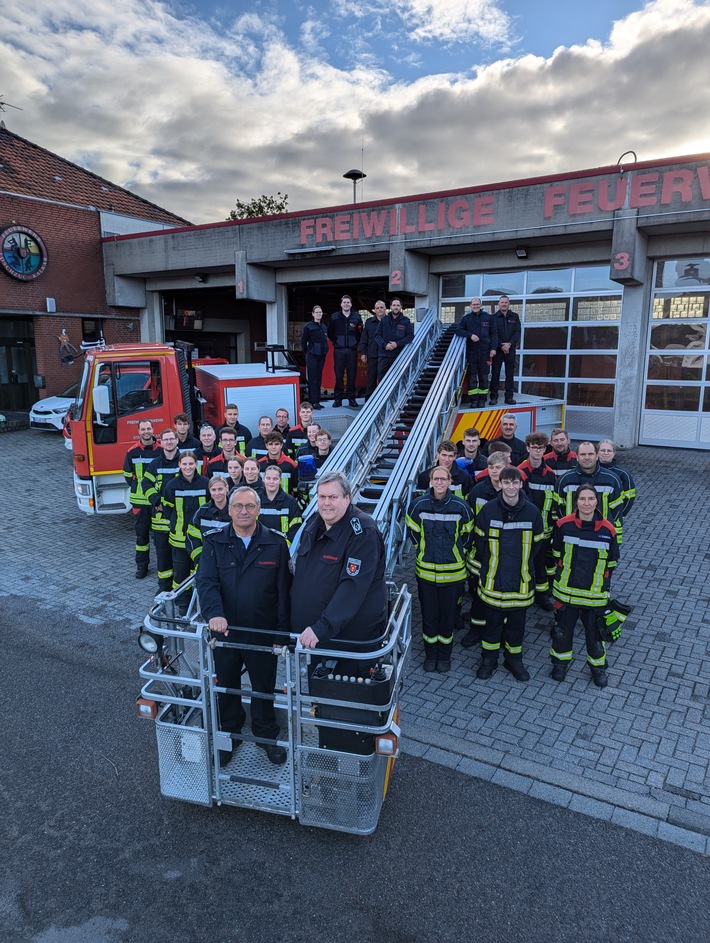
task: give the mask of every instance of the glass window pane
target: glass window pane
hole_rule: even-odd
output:
[[[465,280],[465,294],[467,301],[474,297],[480,297],[481,293],[481,275],[466,275]]]
[[[658,261],[656,269],[656,279],[655,288],[676,287],[687,285],[710,284],[710,259],[694,259],[672,260]]]
[[[578,292],[587,291],[599,291],[612,290],[618,293],[619,287],[618,283],[611,280],[609,272],[609,265],[602,265],[600,266],[586,266],[575,268],[574,290]]]
[[[511,296],[521,296],[524,292],[525,276],[525,272],[512,272],[506,273],[483,275],[482,293],[486,296],[498,296],[502,294],[507,294]]]
[[[566,359],[565,355],[553,355],[542,353],[524,354],[522,358],[522,376],[543,377],[565,377]]]
[[[710,411],[710,387],[704,389],[702,412],[709,413]]]
[[[614,326],[597,326],[583,327],[572,327],[571,334],[571,349],[604,349],[615,350],[618,345],[618,327]]]
[[[700,387],[660,386],[653,386],[646,387],[645,409],[680,411],[697,411],[699,405],[700,393]]]
[[[602,296],[575,299],[573,309],[572,319],[576,321],[615,321],[621,318],[621,296],[614,297]]]
[[[456,323],[461,320],[468,307],[468,303],[461,301],[447,304],[441,306],[441,320],[445,323]]]
[[[524,326],[523,333],[523,345],[526,350],[538,349],[545,350],[567,350],[568,329],[566,326],[562,327],[532,327]]]
[[[616,355],[595,355],[582,355],[570,356],[569,371],[569,377],[586,378],[614,379],[616,375]]]
[[[457,298],[465,296],[465,275],[460,274],[448,275],[442,276],[441,285],[442,297],[447,298]]]
[[[541,270],[528,272],[527,291],[528,294],[556,293],[568,293],[571,291],[572,277],[572,269],[559,269],[555,270]]]
[[[710,294],[689,293],[656,296],[653,301],[652,320],[694,319],[708,317],[708,304],[710,300]]]
[[[564,399],[564,383],[550,382],[545,381],[531,382],[522,382],[522,394],[532,395],[557,399]]]
[[[596,407],[612,407],[614,403],[614,386],[611,384],[596,384],[568,383],[567,406],[573,406]]]
[[[686,357],[679,355],[653,354],[649,359],[647,374],[647,378],[653,380],[662,380],[701,379],[701,375],[702,371],[701,367],[693,371],[684,371],[683,366],[683,361]],[[689,375],[684,376],[684,372]]]
[[[664,323],[653,325],[651,331],[651,350],[672,350],[705,349],[707,340],[707,325],[703,324],[679,323]]]
[[[556,322],[568,320],[569,299],[560,300],[538,301],[527,301],[525,307],[523,319],[526,322]]]

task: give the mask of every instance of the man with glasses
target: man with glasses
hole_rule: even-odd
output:
[[[283,537],[258,521],[261,504],[259,495],[248,486],[232,491],[229,504],[230,526],[206,537],[196,578],[202,616],[216,637],[225,636],[226,641],[258,646],[270,646],[278,637],[271,634],[250,633],[247,629],[260,629],[286,634],[289,630],[289,593],[291,580],[287,544]],[[215,664],[220,687],[240,688],[242,668],[246,666],[254,694],[251,701],[251,727],[253,735],[265,741],[257,743],[272,764],[282,765],[287,759],[286,750],[277,743],[279,732],[273,701],[277,666],[275,654],[242,649],[216,647]],[[219,693],[218,698],[220,729],[232,733],[232,750],[220,752],[220,766],[226,766],[243,743],[240,736],[246,716],[239,694]]]

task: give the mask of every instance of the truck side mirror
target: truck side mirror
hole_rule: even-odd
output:
[[[97,385],[93,391],[93,406],[94,410],[98,416],[108,416],[112,412],[109,401],[109,390],[107,385]]]

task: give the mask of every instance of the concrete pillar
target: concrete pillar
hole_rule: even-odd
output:
[[[156,342],[163,342],[165,338],[162,311],[162,300],[160,292],[146,292],[146,307],[141,310],[140,317],[141,342],[145,343]]]
[[[647,330],[651,263],[647,263],[645,284],[625,287],[624,291],[620,324],[615,397],[613,438],[618,445],[626,448],[635,447],[638,443],[644,381],[644,370],[647,341]]]
[[[276,302],[266,302],[266,328],[267,344],[288,345],[288,312],[287,289],[285,285],[275,285]]]

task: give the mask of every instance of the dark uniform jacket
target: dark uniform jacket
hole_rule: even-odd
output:
[[[363,327],[362,319],[359,313],[351,310],[350,317],[346,319],[341,310],[331,314],[331,319],[327,331],[328,337],[335,349],[353,349],[358,351]]]
[[[454,460],[450,470],[452,479],[450,489],[456,496],[463,498],[467,497],[473,484],[472,480],[467,473],[460,468]],[[432,469],[430,468],[420,473],[417,480],[417,489],[422,492],[428,491],[430,486],[430,474]]]
[[[472,541],[473,531],[473,512],[469,504],[449,491],[442,500],[436,499],[431,488],[426,494],[414,499],[407,512],[406,524],[412,539],[417,547],[416,576],[428,582],[443,584],[460,582],[466,578],[466,557]]]
[[[510,438],[506,438],[501,435],[498,440],[508,445],[511,449],[511,458],[510,456],[511,465],[518,466],[523,462],[527,460],[528,456],[527,448],[524,440],[514,436]]]
[[[472,472],[477,472],[485,470],[487,467],[487,459],[483,452],[482,446],[479,446],[475,459],[471,460],[466,457],[464,449],[463,441],[457,442],[457,457],[466,460],[472,467]],[[462,469],[472,478],[475,476],[465,468]]]
[[[379,358],[394,358],[404,346],[412,343],[414,336],[414,330],[412,322],[402,311],[396,318],[392,317],[391,313],[384,316],[379,323],[375,341],[379,350]],[[390,342],[394,342],[398,345],[395,350],[386,350],[386,345]]]
[[[211,499],[209,502],[198,509],[187,529],[187,540],[186,545],[193,563],[197,564],[202,551],[205,536],[216,532],[231,524],[228,505],[221,509],[215,506]]]
[[[376,340],[380,322],[375,315],[365,320],[361,341],[361,352],[365,354],[369,358],[377,359],[378,354],[378,348]]]
[[[619,477],[611,471],[606,469],[597,462],[595,470],[590,473],[583,472],[578,464],[571,470],[557,480],[557,491],[560,516],[572,514],[574,510],[574,496],[581,485],[589,482],[599,494],[599,509],[603,518],[610,520],[620,532],[623,507],[622,487]]]
[[[130,504],[135,507],[148,506],[150,502],[145,492],[151,485],[150,479],[145,477],[145,473],[148,467],[156,458],[158,448],[155,438],[152,444],[145,449],[139,444],[127,452],[124,463],[123,474],[130,488]]]
[[[226,424],[220,427],[217,439],[219,444],[219,442],[222,431],[226,429],[235,432],[236,436],[236,451],[245,456],[247,455],[246,448],[247,444],[253,437],[251,430],[240,422],[234,427]]]
[[[172,547],[185,548],[187,544],[187,529],[199,507],[207,503],[209,499],[208,488],[208,479],[196,474],[190,482],[180,473],[165,484],[162,490],[162,503],[166,513],[170,518],[170,530],[169,541]]]
[[[246,456],[257,458],[257,460],[265,456],[268,451],[262,435],[257,435],[248,442],[246,448]]]
[[[280,487],[273,499],[262,497],[259,519],[266,526],[284,536],[289,546],[302,522],[301,511],[295,498],[288,494]]]
[[[145,488],[146,495],[153,509],[151,520],[151,529],[166,532],[170,529],[169,514],[158,510],[158,505],[162,506],[162,495],[163,489],[167,482],[179,474],[179,451],[171,460],[166,457],[164,451],[160,448],[158,457],[148,466],[145,473],[148,483]]]
[[[194,450],[197,461],[197,473],[209,478],[213,475],[209,470],[209,464],[212,459],[217,459],[222,453],[222,451],[215,442],[214,447],[208,453],[201,444],[198,448]]]
[[[619,466],[615,457],[610,463],[600,463],[601,467],[612,471],[619,477],[622,487],[623,506],[622,511],[622,517],[625,518],[630,511],[634,503],[636,496],[636,489],[634,480],[630,472],[626,469]]]
[[[218,476],[223,478],[229,482],[228,462],[237,455],[242,456],[239,461],[243,461],[243,453],[239,452],[238,443],[235,455],[227,458],[221,449],[210,459],[206,468],[205,477],[209,478]]]
[[[513,349],[519,347],[521,336],[521,322],[518,314],[510,309],[505,315],[497,309],[494,318],[495,328],[498,338],[498,348],[504,343],[509,343]]]
[[[552,590],[553,596],[562,602],[577,606],[594,607],[604,606],[607,602],[610,570],[616,566],[619,554],[615,527],[607,520],[603,519],[600,511],[595,511],[594,519],[589,522],[582,521],[576,513],[562,518],[557,522],[553,533],[552,552],[557,561]]]
[[[178,453],[181,454],[187,451],[191,451],[196,452],[201,446],[200,440],[195,436],[189,433],[188,434],[184,442],[178,441]]]
[[[556,492],[556,477],[553,471],[545,464],[544,460],[538,468],[533,467],[528,459],[518,466],[523,476],[525,493],[528,498],[539,510],[543,520],[545,537],[551,536],[557,509]]]
[[[540,548],[543,537],[543,525],[539,510],[521,492],[517,504],[512,508],[505,502],[501,494],[486,504],[477,515],[475,529],[476,557],[480,564],[478,595],[487,604],[499,609],[528,607],[532,604],[535,590],[534,558]]]
[[[328,331],[324,324],[311,321],[304,326],[301,338],[301,346],[304,354],[325,359],[328,351]]]
[[[456,327],[455,336],[465,337],[467,341],[467,349],[475,349],[489,352],[496,349],[498,345],[498,338],[496,320],[491,314],[482,309],[477,315],[472,312],[466,313]],[[480,337],[476,343],[470,340],[472,333]]]
[[[332,639],[362,641],[378,638],[384,632],[387,622],[387,594],[385,576],[385,552],[383,540],[373,520],[368,515],[351,505],[341,519],[327,531],[319,514],[314,514],[305,525],[294,557],[295,573],[291,595],[292,631],[299,634],[309,625],[324,648]]]
[[[564,453],[557,453],[554,449],[550,449],[550,451],[546,452],[543,458],[546,465],[552,469],[556,476],[558,478],[565,474],[577,465],[577,456],[575,451],[569,449]]]
[[[496,489],[486,469],[486,475],[476,482],[468,495],[468,501],[472,509],[474,520],[474,529],[476,519],[479,513],[486,504],[496,498],[500,489]],[[480,561],[476,559],[475,541],[472,541],[466,560],[466,567],[469,577],[477,577],[480,570]]]
[[[267,455],[258,460],[259,470],[262,475],[269,466],[276,466],[280,468],[282,475],[282,486],[283,490],[290,494],[294,494],[298,486],[298,466],[296,462],[282,451],[278,459],[272,459]]]
[[[231,626],[265,629],[289,633],[289,592],[291,580],[288,563],[288,549],[284,538],[258,522],[246,551],[242,540],[231,526],[207,537],[196,576],[196,583],[202,616],[208,622],[211,618],[224,617]],[[256,644],[268,644],[263,637],[256,636],[251,640]]]
[[[306,430],[300,423],[290,428],[288,442],[288,448],[286,448],[286,440],[284,441],[283,450],[292,457],[297,454],[298,450],[303,446],[309,444]]]

